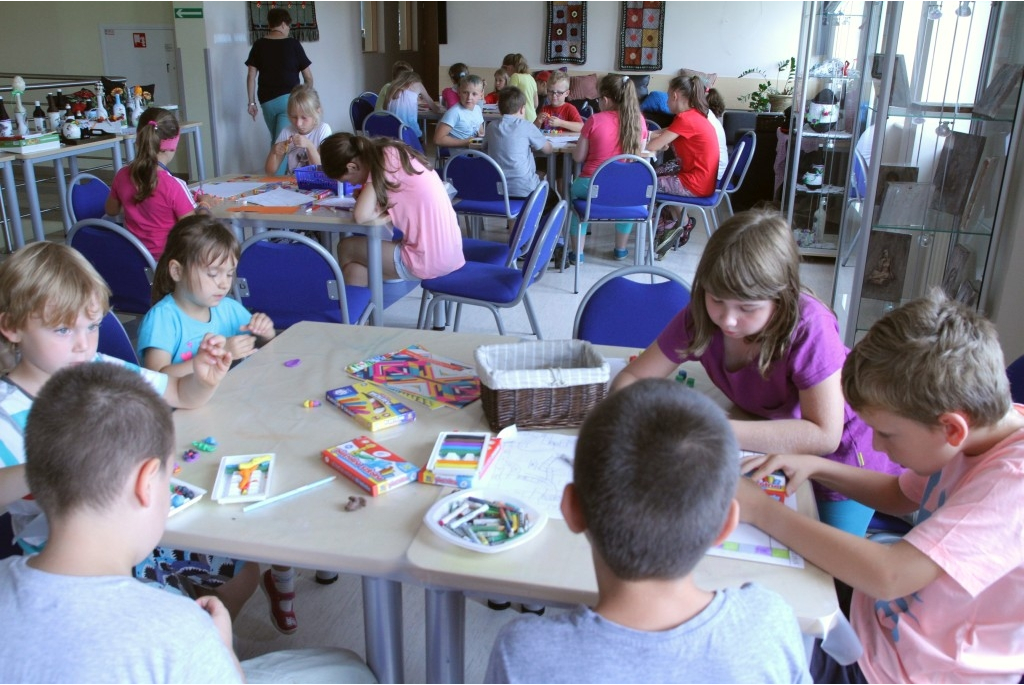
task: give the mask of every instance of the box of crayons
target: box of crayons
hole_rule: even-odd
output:
[[[427,464],[419,475],[420,482],[464,489],[478,486],[501,451],[501,440],[486,432],[441,432],[438,437],[433,448]]]
[[[379,495],[416,480],[419,469],[416,465],[412,464],[365,436],[359,436],[353,440],[321,451],[324,462],[341,473],[374,496]]]
[[[358,381],[350,385],[326,391],[326,398],[344,412],[370,431],[377,431],[414,421],[416,417],[415,411],[375,385],[364,381]]]

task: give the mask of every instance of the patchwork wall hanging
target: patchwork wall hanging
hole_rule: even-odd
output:
[[[657,71],[662,69],[662,55],[664,32],[664,17],[667,2],[622,2],[622,13],[619,60],[618,69],[625,71]]]
[[[548,2],[548,14],[545,63],[585,64],[586,60],[586,2],[580,0]]]
[[[251,44],[260,38],[267,36],[271,32],[267,20],[268,13],[271,9],[280,8],[287,10],[292,18],[289,36],[303,42],[314,42],[319,40],[319,34],[316,17],[314,2],[259,2],[246,2],[250,23],[249,40]]]

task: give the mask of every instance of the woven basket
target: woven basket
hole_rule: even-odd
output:
[[[330,178],[324,173],[319,165],[308,165],[310,166],[299,167],[295,169],[295,174],[298,187],[305,190],[318,189],[330,190],[338,193],[339,187],[339,182]]]
[[[610,376],[609,365],[587,341],[564,340],[482,346],[475,351],[477,369],[481,382],[481,399],[485,415],[492,430],[496,431],[513,424],[520,428],[550,428],[579,426],[593,407],[605,397]]]

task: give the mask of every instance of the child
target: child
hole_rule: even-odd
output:
[[[733,419],[731,423],[742,449],[769,453],[799,451],[826,456],[833,461],[893,475],[901,470],[871,445],[870,431],[843,400],[839,376],[847,351],[840,338],[835,315],[821,302],[802,289],[799,278],[799,258],[789,225],[779,214],[763,211],[747,211],[729,218],[709,239],[696,270],[691,302],[671,321],[655,342],[617,376],[612,386],[619,389],[640,378],[668,376],[683,361],[698,359],[713,383],[740,409],[764,420]],[[822,521],[857,535],[863,535],[873,511],[821,484],[814,488]]]
[[[197,207],[206,212],[221,199],[208,195],[199,195],[194,199],[185,182],[171,174],[167,166],[174,157],[179,141],[179,126],[173,112],[159,108],[148,108],[140,117],[137,129],[135,159],[115,174],[105,208],[106,214],[114,216],[124,211],[124,224],[145,246],[157,261],[163,252],[167,235],[178,220],[197,211]]]
[[[719,147],[719,164],[716,178],[720,181],[729,163],[729,154],[725,131],[722,121],[726,107],[724,99],[717,89],[712,88],[707,92],[708,120],[714,127]]]
[[[555,71],[549,76],[547,93],[550,103],[543,106],[535,123],[540,129],[551,129],[557,132],[562,131],[579,132],[583,127],[583,120],[575,106],[566,101],[570,85],[570,78],[565,72]]]
[[[57,370],[43,387],[26,426],[27,470],[33,492],[52,523],[51,541],[40,554],[30,557],[15,556],[0,562],[0,610],[6,629],[0,651],[0,679],[4,682],[242,682],[243,673],[252,682],[375,682],[356,656],[345,650],[317,650],[317,674],[291,660],[284,667],[268,670],[289,652],[267,655],[240,665],[232,649],[231,618],[218,598],[206,596],[193,601],[153,589],[130,578],[126,571],[160,540],[166,525],[173,465],[174,429],[170,409],[139,374],[111,364],[85,364]]]
[[[424,157],[404,143],[388,138],[371,139],[346,133],[335,133],[320,145],[324,171],[330,178],[363,186],[353,209],[353,217],[357,223],[391,223],[405,233],[392,250],[384,248],[382,258],[384,279],[418,280],[445,275],[464,266],[461,233],[456,215],[439,176],[430,169]],[[337,250],[346,285],[368,286],[367,237],[354,236],[342,240]]]
[[[490,683],[539,682],[810,682],[798,623],[785,601],[771,590],[752,584],[710,592],[695,586],[691,572],[709,548],[722,542],[737,525],[739,508],[734,498],[739,474],[736,443],[724,413],[711,400],[672,381],[649,379],[608,397],[591,412],[581,428],[573,467],[574,482],[566,485],[560,506],[568,528],[575,533],[585,533],[591,545],[599,596],[595,608],[583,607],[553,618],[519,618],[503,628],[494,643],[484,681]]]
[[[653,132],[647,144],[647,151],[656,152],[672,145],[676,159],[658,168],[658,191],[668,194],[687,197],[707,197],[715,192],[720,156],[717,134],[708,119],[708,108],[703,81],[697,76],[686,78],[677,75],[669,84],[668,105],[675,117],[669,127]],[[687,241],[695,222],[692,218],[684,226],[672,207],[667,209],[668,214],[657,227],[656,250],[661,252],[674,244],[682,234]]]
[[[494,105],[498,104],[498,102],[500,91],[507,87],[508,83],[508,76],[503,68],[499,68],[494,73],[494,90],[486,95],[484,99],[484,103]]]
[[[287,111],[290,124],[284,128],[278,136],[268,155],[265,165],[265,173],[278,175],[293,174],[296,168],[320,163],[318,148],[323,139],[331,134],[331,127],[322,120],[322,109],[318,93],[309,85],[298,85],[291,91],[288,102]]]
[[[417,138],[423,136],[419,121],[419,113],[421,108],[436,112],[440,111],[437,104],[429,97],[418,74],[410,70],[400,74],[389,84],[388,97],[386,105],[386,110],[393,113],[401,119],[403,123],[413,130]]]
[[[571,196],[576,199],[585,199],[589,190],[591,177],[600,165],[611,157],[622,154],[640,154],[647,131],[646,124],[641,115],[634,85],[628,76],[608,74],[602,78],[599,86],[601,111],[591,116],[583,126],[572,158],[583,165],[580,174],[571,185]],[[583,261],[584,237],[585,229],[573,213],[571,221],[573,229],[570,234],[576,247],[567,254],[568,261],[572,264]],[[628,254],[626,246],[633,224],[617,224],[613,258],[618,261],[624,260]]]
[[[210,398],[231,363],[222,336],[206,336],[192,361],[193,373],[182,377],[169,377],[97,353],[99,325],[106,312],[110,293],[104,281],[81,255],[70,247],[50,242],[32,243],[17,251],[0,265],[0,333],[5,344],[15,347],[18,353],[17,365],[0,380],[0,438],[4,464],[24,464],[23,429],[39,390],[52,374],[63,367],[93,361],[125,366],[142,375],[171,406],[189,408],[201,406]],[[26,551],[37,552],[48,539],[46,523],[34,501],[19,502],[21,515],[14,520],[17,541]],[[231,579],[209,574],[211,583],[224,582],[216,591],[236,613],[255,589],[257,568],[252,571],[245,570]],[[219,566],[205,558],[195,561],[208,571]]]
[[[375,111],[385,111],[388,98],[388,92],[393,81],[399,77],[401,73],[414,71],[412,65],[403,60],[398,60],[393,64],[391,76],[392,80],[384,84],[379,92],[377,100],[374,107]]]
[[[483,82],[477,75],[464,76],[459,85],[459,100],[444,113],[435,130],[434,141],[435,145],[448,148],[455,147],[469,147],[472,137],[484,136],[484,123],[482,110],[478,105],[483,95]]]
[[[986,319],[935,291],[884,316],[851,351],[842,369],[842,386],[849,402],[873,430],[875,444],[908,469],[898,477],[873,473],[807,455],[773,455],[753,472],[753,478],[781,467],[787,473],[789,490],[810,477],[889,514],[902,515],[917,511],[917,524],[898,543],[887,545],[859,539],[774,507],[747,484],[739,489],[743,516],[854,589],[850,619],[865,652],[845,674],[825,670],[836,666],[819,652],[811,668],[822,673],[817,682],[865,682],[1019,682],[1024,668],[1024,547],[1020,543],[1024,505],[1024,407],[1012,405],[1002,352],[993,326]]]
[[[469,75],[468,65],[460,62],[450,66],[448,72],[452,85],[443,89],[441,97],[442,103],[446,109],[450,109],[458,104],[460,100],[459,91],[462,79]]]
[[[486,129],[483,148],[494,160],[504,172],[510,197],[526,198],[541,181],[537,173],[533,151],[538,150],[546,154],[551,153],[552,145],[536,127],[525,119],[525,96],[518,88],[510,87],[503,89],[499,98],[499,111],[502,115],[501,119],[489,123]]]
[[[528,65],[524,56],[519,53],[509,53],[504,57],[502,65],[509,77],[508,85],[517,87],[522,91],[526,99],[526,120],[532,122],[537,119],[538,93],[537,81],[529,74]]]

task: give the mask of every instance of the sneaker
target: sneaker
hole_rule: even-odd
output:
[[[488,608],[495,611],[500,611],[509,609],[511,606],[511,602],[507,601],[503,602],[499,602],[488,598],[487,603]]]
[[[323,571],[317,570],[315,576],[316,583],[323,585],[329,585],[335,583],[339,578],[339,573]]]
[[[564,251],[563,245],[557,245],[554,249],[552,259],[557,265],[561,265]]]
[[[567,263],[570,265],[576,265],[578,261],[578,263],[583,263],[585,260],[583,252],[578,255],[573,251],[570,250],[567,254]]]
[[[670,248],[678,247],[684,245],[688,242],[690,234],[696,223],[695,218],[690,217],[685,225],[677,227],[666,233],[661,241],[657,243],[655,250],[659,260],[663,258]]]
[[[284,593],[278,591],[274,583],[272,572],[268,569],[263,573],[261,586],[268,598],[273,624],[278,631],[286,635],[294,633],[297,629],[297,620],[293,609],[284,609],[282,604],[287,603],[289,607],[293,606],[295,592]]]
[[[530,613],[539,616],[544,616],[546,608],[544,605],[523,603],[519,607],[521,613]]]
[[[615,248],[613,251],[613,257],[615,261],[621,261],[625,260],[628,255],[628,249],[622,248]]]

